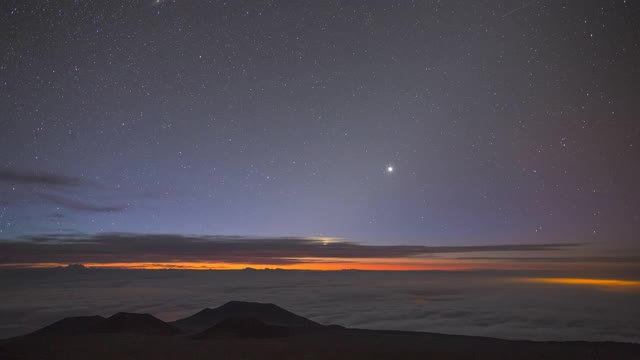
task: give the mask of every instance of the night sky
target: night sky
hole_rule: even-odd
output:
[[[33,1],[1,1],[0,12],[0,238],[7,240],[42,234],[98,234],[102,233],[319,237],[331,237],[371,245],[461,246],[545,243],[637,244],[640,227],[640,4],[634,1],[533,0],[433,1]]]

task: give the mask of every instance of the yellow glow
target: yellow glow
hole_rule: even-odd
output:
[[[176,259],[160,261],[126,261],[84,262],[85,267],[96,268],[144,269],[225,270],[238,270],[246,268],[263,269],[270,269],[331,271],[352,269],[357,270],[406,271],[418,271],[441,270],[449,271],[462,270],[526,270],[543,268],[547,270],[568,271],[580,271],[591,268],[592,264],[573,264],[510,262],[504,262],[481,259],[461,259],[441,257],[419,257],[378,258],[309,257],[283,258],[272,259],[266,258],[260,263],[238,263],[234,262],[180,259]],[[507,280],[522,282],[592,286],[615,288],[640,287],[640,282],[636,281],[609,279],[565,278],[519,278]],[[7,268],[43,268],[66,267],[68,263],[36,262],[32,263],[10,263],[0,264],[0,269]],[[328,245],[337,240],[333,238],[318,238],[317,240]]]
[[[525,279],[518,279],[523,282],[542,283],[550,284],[573,285],[595,286],[600,287],[609,287],[640,288],[640,281],[631,280],[609,279],[580,278],[523,278]]]
[[[262,264],[228,263],[188,262],[173,262],[169,263],[89,263],[84,265],[93,268],[117,268],[140,269],[168,269],[203,270],[239,270],[247,268],[262,269],[270,268],[272,269],[276,268],[290,270],[305,270],[330,271],[351,269],[364,270],[393,270],[397,271],[418,270],[457,270],[454,266],[434,266],[411,264],[394,263],[340,262],[316,262],[289,264]]]

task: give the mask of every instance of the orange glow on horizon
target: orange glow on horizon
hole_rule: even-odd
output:
[[[525,279],[517,279],[522,282],[539,283],[550,284],[573,285],[577,285],[601,287],[628,288],[636,288],[640,289],[640,281],[631,280],[609,279],[581,278],[523,278]]]
[[[449,263],[437,263],[433,264],[404,262],[393,262],[388,259],[375,259],[376,261],[332,261],[328,259],[309,259],[309,262],[303,262],[291,264],[263,264],[241,263],[209,262],[122,262],[100,263],[82,263],[86,268],[123,269],[160,270],[166,269],[187,270],[239,270],[250,268],[258,270],[271,269],[327,271],[352,270],[409,271],[430,270],[471,270],[472,267]],[[44,268],[67,267],[67,263],[24,263],[20,264],[1,264],[0,268]]]
[[[247,268],[252,268],[257,270],[270,269],[324,271],[357,270],[384,271],[427,271],[431,270],[452,271],[491,270],[535,270],[539,269],[563,271],[568,270],[574,271],[587,268],[593,264],[582,264],[532,263],[522,262],[516,263],[486,260],[464,260],[452,258],[435,258],[415,257],[393,258],[349,258],[327,257],[306,257],[304,258],[279,258],[286,263],[270,263],[268,258],[264,263],[242,263],[219,261],[191,261],[178,259],[171,261],[140,261],[80,262],[87,268],[134,269],[155,270],[169,269],[184,270],[241,270]],[[522,278],[515,281],[546,283],[609,286],[615,286],[617,280],[610,280],[567,278],[536,278],[528,279]],[[0,269],[19,268],[46,268],[65,267],[71,262],[44,262],[0,264]],[[619,286],[629,286],[623,279]]]

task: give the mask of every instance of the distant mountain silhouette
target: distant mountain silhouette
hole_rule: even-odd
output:
[[[103,333],[130,333],[150,335],[168,335],[177,334],[179,330],[173,326],[162,321],[148,314],[140,314],[120,312],[108,318],[97,316],[72,317],[63,319],[35,332],[29,335],[77,335]]]
[[[261,321],[266,324],[282,326],[290,328],[321,328],[322,325],[286,310],[273,304],[253,302],[231,301],[221,306],[214,309],[207,308],[193,315],[183,319],[176,321],[172,324],[182,329],[193,331],[202,331],[226,319],[233,318],[250,318]]]
[[[141,314],[120,312],[98,324],[95,332],[110,333],[134,333],[150,335],[169,335],[176,334],[180,331],[173,326],[160,320],[149,314]]]
[[[244,338],[270,338],[285,337],[290,334],[290,329],[286,327],[282,326],[266,324],[262,321],[255,318],[244,318],[228,318],[218,323],[205,331],[194,336],[197,339],[202,339],[214,337],[219,337],[230,336]]]
[[[81,316],[79,317],[71,317],[65,318],[32,333],[30,335],[74,335],[90,333],[94,332],[100,323],[106,320],[103,316]]]
[[[28,335],[0,341],[0,359],[42,359],[63,358],[68,360],[137,358],[182,360],[212,358],[235,359],[325,359],[422,359],[426,358],[447,359],[516,359],[520,360],[557,359],[618,359],[640,360],[640,344],[574,341],[561,342],[519,341],[481,337],[439,334],[419,332],[353,329],[336,325],[324,326],[271,304],[232,301],[214,309],[205,309],[189,317],[175,322],[187,328],[204,327],[197,333],[179,333],[178,327],[164,322],[148,314],[118,313],[108,318],[99,316],[72,317],[63,319]]]

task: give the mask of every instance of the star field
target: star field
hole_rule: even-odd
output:
[[[640,6],[633,1],[356,1],[346,2],[156,1],[99,2],[3,1],[0,10],[0,238],[39,233],[110,232],[342,237],[369,244],[472,244],[581,242],[628,243],[636,241],[640,230],[640,102],[640,29],[637,24]]]

